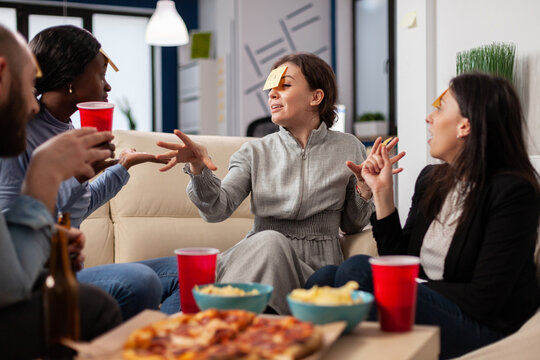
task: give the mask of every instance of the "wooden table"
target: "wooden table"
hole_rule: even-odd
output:
[[[352,359],[356,360],[367,359],[383,360],[387,359],[392,360],[434,360],[438,359],[440,348],[440,341],[439,328],[434,326],[415,325],[412,331],[400,333],[381,332],[378,322],[370,322],[364,321],[357,327],[353,333],[342,335],[321,358],[325,360],[341,360]]]

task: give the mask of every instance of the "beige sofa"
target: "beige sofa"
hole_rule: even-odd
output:
[[[133,167],[129,170],[131,177],[126,186],[111,200],[96,211],[82,223],[81,228],[87,237],[85,267],[109,263],[128,262],[164,256],[173,255],[173,250],[182,247],[214,247],[224,251],[242,239],[252,226],[253,218],[249,206],[249,198],[245,200],[229,219],[223,222],[210,224],[201,219],[196,208],[187,197],[185,190],[190,177],[183,173],[182,166],[177,166],[167,172],[159,172],[160,164],[147,163]],[[216,172],[218,177],[223,178],[227,172],[229,158],[242,144],[251,139],[244,137],[205,136],[192,136],[193,139],[207,146],[212,159],[218,168]],[[165,151],[155,145],[158,140],[179,142],[178,138],[172,134],[135,131],[119,131],[114,131],[117,153],[129,148],[156,154]],[[358,234],[345,236],[343,240],[343,249],[346,257],[358,253],[375,254],[376,247],[369,229]]]
[[[230,247],[243,238],[252,226],[253,218],[250,212],[248,199],[239,207],[229,219],[221,223],[211,224],[204,222],[200,217],[195,207],[187,197],[185,189],[189,179],[180,166],[164,173],[158,171],[160,164],[142,164],[130,169],[131,178],[128,183],[115,197],[85,220],[81,227],[87,238],[85,252],[87,259],[85,265],[88,267],[107,263],[128,262],[163,256],[172,255],[175,248],[200,246],[213,247],[224,250]],[[540,312],[515,334],[499,342],[464,356],[460,360],[495,359],[540,359]],[[250,138],[209,136],[192,136],[193,139],[206,145],[218,169],[216,173],[222,179],[227,172],[229,156]],[[178,142],[177,137],[171,134],[130,131],[114,131],[118,154],[122,149],[131,148],[152,153],[160,153],[163,151],[155,145],[158,140]],[[376,246],[369,228],[358,234],[345,236],[342,241],[343,250],[346,257],[360,253],[371,255],[376,254]]]

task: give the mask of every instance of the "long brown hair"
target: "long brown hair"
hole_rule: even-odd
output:
[[[445,164],[436,167],[431,173],[421,203],[424,215],[431,219],[438,214],[447,195],[458,179],[465,180],[469,186],[469,192],[465,200],[459,226],[471,215],[483,191],[494,175],[506,173],[517,175],[531,184],[536,190],[536,197],[540,192],[537,173],[529,160],[524,141],[524,131],[526,127],[520,102],[512,85],[504,79],[483,73],[476,72],[459,75],[450,81],[450,91],[457,101],[462,116],[469,119],[471,127],[470,133],[465,139],[465,146],[452,166]]]
[[[272,70],[287,62],[297,65],[301,70],[311,90],[321,89],[324,93],[324,97],[318,107],[319,116],[321,121],[325,122],[329,129],[334,124],[336,117],[336,108],[335,104],[338,95],[335,75],[332,69],[326,62],[316,55],[311,53],[295,53],[284,56],[275,62],[272,68]]]

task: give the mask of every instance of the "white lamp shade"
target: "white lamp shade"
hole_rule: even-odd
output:
[[[176,10],[174,1],[170,0],[159,0],[156,5],[156,9],[149,21],[146,29],[145,40],[147,44],[158,46],[178,46],[187,44],[189,41],[189,35],[185,23]]]

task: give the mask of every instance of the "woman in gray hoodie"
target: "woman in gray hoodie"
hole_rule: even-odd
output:
[[[272,285],[274,290],[269,306],[279,314],[289,313],[285,296],[294,288],[302,287],[309,276],[320,267],[331,264],[340,264],[344,260],[340,245],[340,229],[346,233],[359,232],[368,222],[374,208],[369,187],[348,168],[351,163],[360,164],[366,159],[366,147],[353,135],[330,130],[336,118],[335,106],[337,91],[335,76],[330,66],[316,55],[305,53],[286,55],[274,64],[273,69],[286,66],[278,84],[269,91],[268,100],[273,122],[281,127],[278,132],[247,142],[231,157],[228,173],[222,181],[210,171],[216,169],[204,147],[177,130],[176,134],[184,144],[158,142],[157,144],[172,151],[157,157],[171,160],[162,170],[168,170],[178,163],[186,163],[184,170],[191,178],[187,191],[190,198],[198,208],[202,218],[211,223],[226,220],[251,192],[251,209],[255,217],[254,226],[242,241],[218,256],[217,282],[258,282]],[[394,163],[405,154],[400,154],[393,159]],[[397,139],[388,145],[395,146]]]

